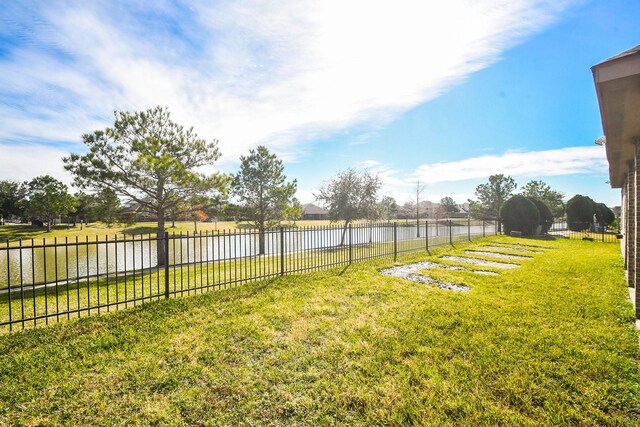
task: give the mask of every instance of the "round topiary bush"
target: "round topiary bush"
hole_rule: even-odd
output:
[[[603,203],[596,203],[596,218],[600,226],[604,227],[610,225],[615,219],[615,215],[612,210]]]
[[[535,198],[529,197],[528,199],[535,205],[538,210],[540,218],[540,222],[539,224],[541,228],[540,233],[545,235],[551,227],[553,223],[554,218],[552,213],[549,207],[545,203],[540,200]]]
[[[568,227],[571,231],[580,231],[589,229],[593,221],[593,217],[596,212],[596,205],[591,198],[578,194],[570,199],[567,203],[566,211]]]
[[[502,206],[500,210],[500,214],[506,233],[513,231],[518,231],[525,235],[531,235],[535,234],[536,229],[540,222],[540,215],[536,206],[532,201],[521,195],[515,195],[506,201]]]

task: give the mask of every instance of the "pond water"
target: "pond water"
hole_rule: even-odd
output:
[[[157,249],[158,240],[154,237],[140,237],[135,239],[100,241],[84,241],[22,247],[0,247],[0,288],[32,284],[47,283],[142,270],[157,267]],[[214,234],[170,235],[168,257],[169,265],[220,261],[259,256],[259,234],[255,232],[223,232]],[[280,255],[283,242],[285,253],[338,247],[341,243],[344,229],[333,227],[313,228],[283,229],[282,234],[279,229],[266,231],[264,239],[264,256]],[[345,244],[361,245],[371,243],[391,243],[394,239],[394,226],[386,225],[372,227],[357,225],[344,238]],[[420,227],[419,234],[422,240],[427,232],[430,238],[439,237],[444,238],[449,236],[449,225]],[[418,238],[418,228],[414,225],[401,225],[397,227],[398,243]],[[454,236],[471,234],[478,235],[483,233],[483,226],[479,225],[469,228],[465,225],[453,225],[451,231]],[[494,225],[485,225],[484,230],[487,234],[495,233]]]

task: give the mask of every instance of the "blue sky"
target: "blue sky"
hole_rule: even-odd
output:
[[[213,168],[232,173],[238,168],[238,157],[262,143],[284,158],[287,176],[298,179],[300,201],[309,203],[322,182],[347,167],[367,168],[383,176],[383,193],[395,197],[399,203],[410,200],[417,179],[426,185],[422,197],[434,201],[449,195],[460,203],[473,196],[474,188],[494,172],[512,175],[520,185],[539,178],[570,197],[578,192],[613,206],[619,204],[619,191],[609,189],[604,149],[592,142],[603,134],[590,66],[640,43],[640,1],[537,0],[359,1],[249,1],[237,2],[115,2],[10,2],[0,12],[0,179],[25,179],[48,173],[70,184],[59,158],[71,151],[82,152],[81,134],[110,125],[113,110],[135,110],[168,105],[176,121],[194,127],[201,137],[219,140],[223,157]]]

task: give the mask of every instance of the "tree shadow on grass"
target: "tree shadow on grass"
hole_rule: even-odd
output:
[[[518,236],[513,236],[506,234],[504,234],[505,237],[509,237],[513,238],[530,240],[549,241],[554,241],[558,239],[559,238],[566,238],[563,236],[557,236],[546,234],[548,235],[530,236],[524,236],[526,235]]]
[[[342,269],[338,274],[338,276],[342,276],[344,274],[349,270],[350,266],[351,265],[345,265]]]
[[[13,241],[34,239],[37,238],[50,237],[50,234],[46,232],[46,227],[41,227],[28,224],[19,224],[0,226],[0,242],[5,242],[6,240]],[[52,226],[51,232],[58,230],[65,231],[73,227],[66,225],[58,225]]]
[[[153,226],[140,226],[136,227],[129,228],[122,230],[122,234],[129,235],[137,235],[152,234],[156,234],[158,230],[158,228]],[[169,231],[168,228],[167,231]]]

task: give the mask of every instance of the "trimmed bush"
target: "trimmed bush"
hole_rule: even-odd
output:
[[[513,231],[518,231],[525,235],[534,235],[540,222],[540,215],[536,206],[532,201],[521,195],[514,195],[503,204],[500,210],[500,214],[506,233]]]
[[[612,224],[615,219],[615,215],[612,210],[603,203],[596,203],[596,218],[600,226],[606,226]]]
[[[546,234],[551,227],[553,223],[554,218],[552,213],[549,207],[542,201],[536,198],[529,197],[528,199],[535,205],[538,210],[540,218],[540,222],[539,224],[541,227],[540,234]]]
[[[572,231],[581,231],[589,229],[593,221],[593,217],[596,212],[596,204],[591,198],[578,194],[571,198],[567,203],[566,213],[567,215],[568,228]]]

